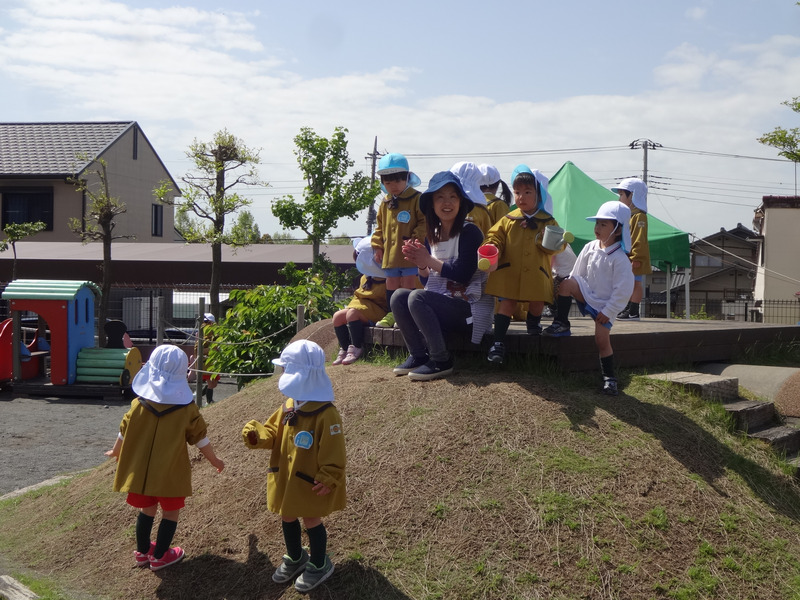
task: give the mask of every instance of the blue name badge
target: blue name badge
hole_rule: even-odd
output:
[[[294,439],[294,443],[298,448],[305,449],[311,449],[313,442],[313,436],[310,432],[306,431],[300,431],[295,435]]]
[[[397,220],[402,223],[406,223],[410,222],[411,218],[411,216],[409,212],[404,210],[404,211],[399,212],[397,216]]]

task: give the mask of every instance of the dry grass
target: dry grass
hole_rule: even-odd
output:
[[[393,376],[387,367],[360,364],[329,369],[345,424],[348,447],[348,508],[326,519],[336,574],[313,598],[783,598],[800,597],[800,489],[762,447],[727,433],[719,413],[669,388],[635,379],[620,398],[610,399],[586,390],[586,381],[561,381],[557,378],[466,370],[446,381],[418,383]],[[0,552],[23,568],[52,578],[73,597],[249,600],[299,597],[293,589],[271,583],[270,574],[284,551],[278,518],[265,510],[265,452],[247,450],[240,441],[241,426],[251,418],[264,420],[282,400],[274,380],[265,380],[205,411],[211,437],[227,468],[219,475],[197,455],[194,471],[195,493],[182,513],[175,542],[188,550],[185,562],[157,574],[132,568],[134,510],[110,490],[114,467],[111,461],[64,486],[57,486],[0,505]]]

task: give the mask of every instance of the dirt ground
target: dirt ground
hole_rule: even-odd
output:
[[[20,397],[4,390],[0,395],[0,497],[16,490],[40,483],[57,476],[97,466],[107,460],[103,453],[112,446],[122,417],[130,405],[128,401],[107,402],[95,399],[64,399],[41,397]],[[215,391],[215,403],[237,392],[234,381],[222,380]]]

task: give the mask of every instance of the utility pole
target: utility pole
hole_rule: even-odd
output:
[[[378,159],[383,155],[377,151],[377,135],[374,141],[373,153],[367,154],[365,158],[372,158],[371,175],[371,182],[374,184],[376,176],[376,167]],[[373,201],[368,210],[367,223],[367,235],[371,236],[375,225],[377,216]]]
[[[628,145],[632,149],[643,148],[643,175],[642,179],[645,184],[647,183],[648,175],[648,149],[656,149],[662,147],[662,144],[654,142],[648,139],[636,139]]]

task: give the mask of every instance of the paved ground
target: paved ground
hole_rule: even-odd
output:
[[[62,399],[38,397],[19,397],[10,392],[0,392],[0,497],[10,492],[33,485],[57,476],[97,466],[106,460],[104,452],[112,446],[122,417],[130,405],[127,401],[106,402],[99,400]],[[223,379],[215,391],[215,401],[221,401],[236,392],[236,383]]]

